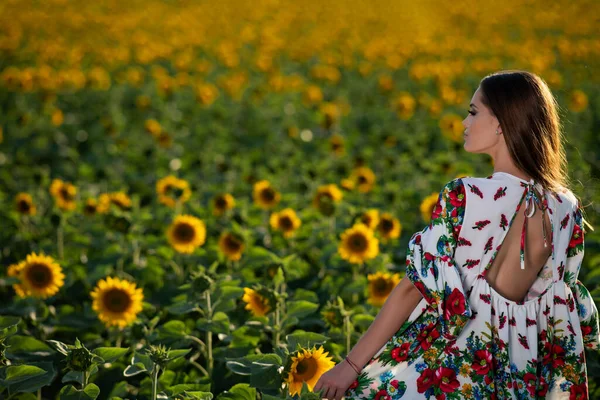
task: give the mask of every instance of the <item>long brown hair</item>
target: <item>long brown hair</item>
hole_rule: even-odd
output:
[[[498,120],[511,157],[517,168],[524,172],[545,188],[556,193],[567,189],[573,193],[581,205],[580,200],[570,188],[571,184],[568,174],[566,154],[563,145],[563,136],[558,103],[544,80],[535,74],[520,70],[506,70],[489,74],[480,81],[480,85],[483,103]],[[584,223],[594,230],[592,226],[584,219]]]

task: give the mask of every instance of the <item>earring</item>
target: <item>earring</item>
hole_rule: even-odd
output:
[[[499,135],[499,132],[497,128],[496,131],[496,135]]]

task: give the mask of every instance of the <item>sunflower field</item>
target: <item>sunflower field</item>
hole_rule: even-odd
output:
[[[490,158],[463,151],[462,125],[472,95],[484,75],[503,69],[524,69],[540,75],[552,88],[560,107],[572,189],[581,199],[589,223],[597,226],[600,196],[600,36],[597,29],[600,2],[588,0],[477,2],[342,0],[285,2],[276,0],[202,2],[163,0],[130,1],[2,0],[0,8],[0,398],[14,400],[59,399],[319,399],[312,389],[321,374],[340,362],[373,321],[392,289],[404,277],[406,244],[413,233],[427,225],[442,186],[457,176],[488,176],[494,171]],[[586,232],[585,256],[579,277],[600,305],[600,236],[597,230]],[[586,351],[591,398],[600,398],[600,361],[598,353]]]

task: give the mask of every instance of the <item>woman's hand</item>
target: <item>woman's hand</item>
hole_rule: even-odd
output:
[[[322,398],[326,398],[329,400],[341,400],[349,386],[353,383],[357,376],[356,371],[344,360],[328,371],[323,374],[317,382],[313,389],[313,393],[323,389]]]

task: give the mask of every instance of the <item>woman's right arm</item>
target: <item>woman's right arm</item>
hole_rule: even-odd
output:
[[[357,343],[348,354],[349,359],[362,368],[400,328],[408,318],[423,297],[409,279],[405,277],[395,286],[373,322]]]
[[[361,369],[400,328],[408,318],[423,297],[408,278],[403,278],[393,289],[373,322],[347,356]],[[314,391],[323,390],[323,398],[340,400],[357,375],[353,368],[344,360],[333,368],[322,375],[314,387]]]

